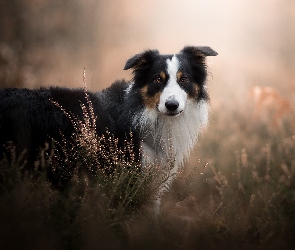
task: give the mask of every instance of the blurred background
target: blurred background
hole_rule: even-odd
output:
[[[219,53],[219,57],[210,60],[210,67],[215,79],[212,89],[221,88],[239,89],[254,81],[258,85],[286,85],[290,85],[295,65],[294,61],[295,53],[295,3],[291,0],[252,0],[242,1],[226,0],[222,1],[214,0],[175,0],[151,0],[147,2],[134,0],[0,0],[0,71],[1,87],[14,85],[32,87],[47,85],[55,85],[80,86],[83,68],[87,69],[88,81],[92,89],[100,89],[108,85],[117,78],[128,77],[128,73],[122,71],[125,62],[128,57],[145,49],[158,49],[163,53],[176,53],[185,45],[209,45]]]
[[[208,81],[211,108],[209,125],[206,132],[202,134],[191,159],[163,201],[162,230],[169,244],[179,243],[177,249],[192,249],[201,248],[202,241],[205,249],[220,249],[220,239],[224,239],[226,249],[236,249],[241,247],[240,238],[249,243],[248,249],[294,249],[295,219],[295,108],[295,0],[147,0],[0,0],[0,88],[11,87],[21,87],[34,88],[53,85],[82,88],[84,67],[86,71],[88,90],[97,91],[108,86],[117,79],[131,79],[131,71],[122,71],[126,61],[129,57],[146,49],[157,49],[162,53],[177,53],[186,45],[199,45],[210,46],[220,54],[216,57],[207,57],[209,70]],[[12,226],[8,216],[3,212],[3,232],[7,231],[14,235],[30,234],[27,229],[37,227],[36,233],[32,230],[33,237],[28,237],[29,241],[44,232],[32,223],[32,218],[43,218],[48,229],[48,220],[51,208],[56,203],[60,207],[60,200],[51,198],[48,188],[40,189],[34,184],[31,189],[25,182],[25,188],[21,185],[15,185],[17,191],[11,197],[4,192],[8,199],[6,212],[13,215],[16,226]],[[76,245],[76,232],[83,232],[78,241],[87,243],[82,249],[97,249],[97,242],[106,235],[105,228],[99,227],[102,220],[96,215],[102,213],[94,192],[87,204],[75,212],[79,215],[75,220],[64,218],[64,229],[55,229],[54,234],[49,234],[48,243],[39,249],[49,249],[55,234],[57,239],[67,239],[69,234]],[[122,223],[132,240],[146,243],[145,238],[152,243],[142,227],[149,224],[136,220],[132,222],[131,233],[124,216]],[[70,199],[64,205],[65,214],[69,214],[67,207],[80,207]],[[65,216],[56,214],[49,224],[53,226]],[[24,199],[23,206],[18,206],[20,197]],[[42,206],[35,208],[41,196]],[[112,228],[118,222],[108,225],[108,230]],[[261,243],[271,247],[261,248]],[[16,203],[17,210],[10,207]],[[97,231],[104,233],[98,237]],[[18,219],[25,213],[24,219]],[[18,237],[14,242],[21,242]],[[43,238],[37,237],[41,243]],[[109,214],[103,213],[104,218]],[[230,239],[234,247],[229,244]]]
[[[293,114],[295,86],[295,6],[294,0],[249,0],[245,1],[221,0],[152,0],[148,1],[122,0],[0,0],[0,87],[25,87],[32,88],[53,85],[73,87],[82,87],[83,68],[86,72],[88,89],[95,91],[105,88],[117,79],[132,77],[129,71],[123,71],[124,64],[129,57],[146,49],[157,49],[162,53],[177,53],[186,45],[203,45],[210,46],[220,54],[216,57],[208,57],[208,63],[210,74],[208,78],[208,87],[211,99],[211,119],[214,124],[214,114],[223,120],[223,125],[238,118],[232,117],[233,111],[243,115],[250,121],[259,119],[276,129],[281,125],[283,119],[288,116],[293,128],[294,123]]]

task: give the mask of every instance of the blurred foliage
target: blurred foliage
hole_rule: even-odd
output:
[[[44,171],[28,172],[21,171],[25,168],[21,159],[15,159],[12,146],[10,161],[5,158],[0,162],[0,231],[2,246],[11,249],[41,249],[126,249],[250,249],[289,249],[295,246],[294,236],[295,230],[295,138],[293,134],[293,113],[289,114],[279,127],[259,120],[250,122],[247,112],[231,113],[228,117],[213,116],[209,131],[202,136],[195,152],[202,157],[197,164],[188,165],[178,177],[170,190],[164,194],[160,216],[155,220],[151,206],[154,192],[165,179],[160,178],[159,166],[152,166],[143,172],[138,170],[139,163],[134,160],[127,161],[122,157],[125,153],[117,148],[116,138],[99,139],[94,132],[91,120],[91,109],[83,105],[84,119],[76,122],[77,135],[72,142],[64,142],[63,151],[68,157],[66,162],[43,153],[44,160],[36,163],[36,169],[44,169]],[[52,188],[46,177],[46,169],[53,165],[64,170],[75,168],[71,175],[71,179],[66,188],[59,191]],[[132,144],[128,144],[125,150],[132,153]],[[104,149],[104,142],[110,146],[111,151]],[[101,167],[101,153],[105,160]]]
[[[72,60],[82,54],[81,47],[87,47],[92,46],[97,41],[96,25],[91,25],[94,19],[98,9],[99,2],[88,0],[86,6],[83,1],[73,0],[60,1],[56,0],[51,1],[47,0],[1,0],[0,6],[0,87],[35,87],[42,84],[42,81],[52,68],[56,68],[65,61]]]

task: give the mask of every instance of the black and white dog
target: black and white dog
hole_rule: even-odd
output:
[[[105,134],[107,129],[117,138],[121,146],[132,131],[134,137],[133,142],[138,155],[141,147],[145,163],[166,161],[171,151],[175,160],[175,167],[172,172],[176,173],[178,169],[189,155],[197,140],[198,134],[207,124],[208,116],[208,95],[206,87],[207,68],[205,62],[205,56],[217,56],[216,52],[209,47],[194,47],[190,46],[182,49],[179,54],[162,55],[156,50],[148,50],[129,58],[123,70],[133,69],[134,76],[131,82],[118,81],[108,88],[100,92],[94,93],[88,93],[97,117],[96,129],[99,136]],[[78,117],[82,117],[81,102],[85,102],[85,97],[83,89],[73,89],[53,87],[34,90],[24,89],[0,89],[0,146],[9,141],[14,141],[18,154],[27,148],[27,158],[32,161],[40,148],[49,137],[59,141],[61,132],[67,139],[75,131],[69,118],[50,100],[53,100],[61,105],[63,109],[74,114]],[[1,146],[0,153],[4,154]]]

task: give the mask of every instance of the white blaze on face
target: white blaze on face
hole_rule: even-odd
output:
[[[175,113],[179,113],[183,111],[185,107],[187,96],[186,92],[180,87],[177,81],[177,73],[179,69],[179,61],[175,55],[173,55],[172,59],[168,59],[166,60],[167,66],[167,72],[169,76],[169,79],[166,86],[162,92],[160,98],[160,100],[158,108],[160,112],[165,114],[169,113],[169,112],[166,107],[166,103],[168,100],[172,100],[177,101],[179,105]]]

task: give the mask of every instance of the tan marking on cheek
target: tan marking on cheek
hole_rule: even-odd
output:
[[[188,95],[189,98],[192,99],[196,99],[198,96],[200,89],[198,85],[196,84],[198,83],[193,83],[193,93]]]
[[[160,76],[163,81],[164,83],[166,79],[166,75],[162,70],[159,75],[160,75]]]
[[[178,71],[176,75],[177,75],[177,82],[179,82],[181,77],[182,77],[183,73],[180,71]]]
[[[141,94],[143,99],[143,101],[146,107],[151,109],[155,109],[158,105],[160,101],[160,97],[161,93],[159,92],[154,95],[155,96],[150,96],[147,94],[148,86],[144,86],[141,90]]]

